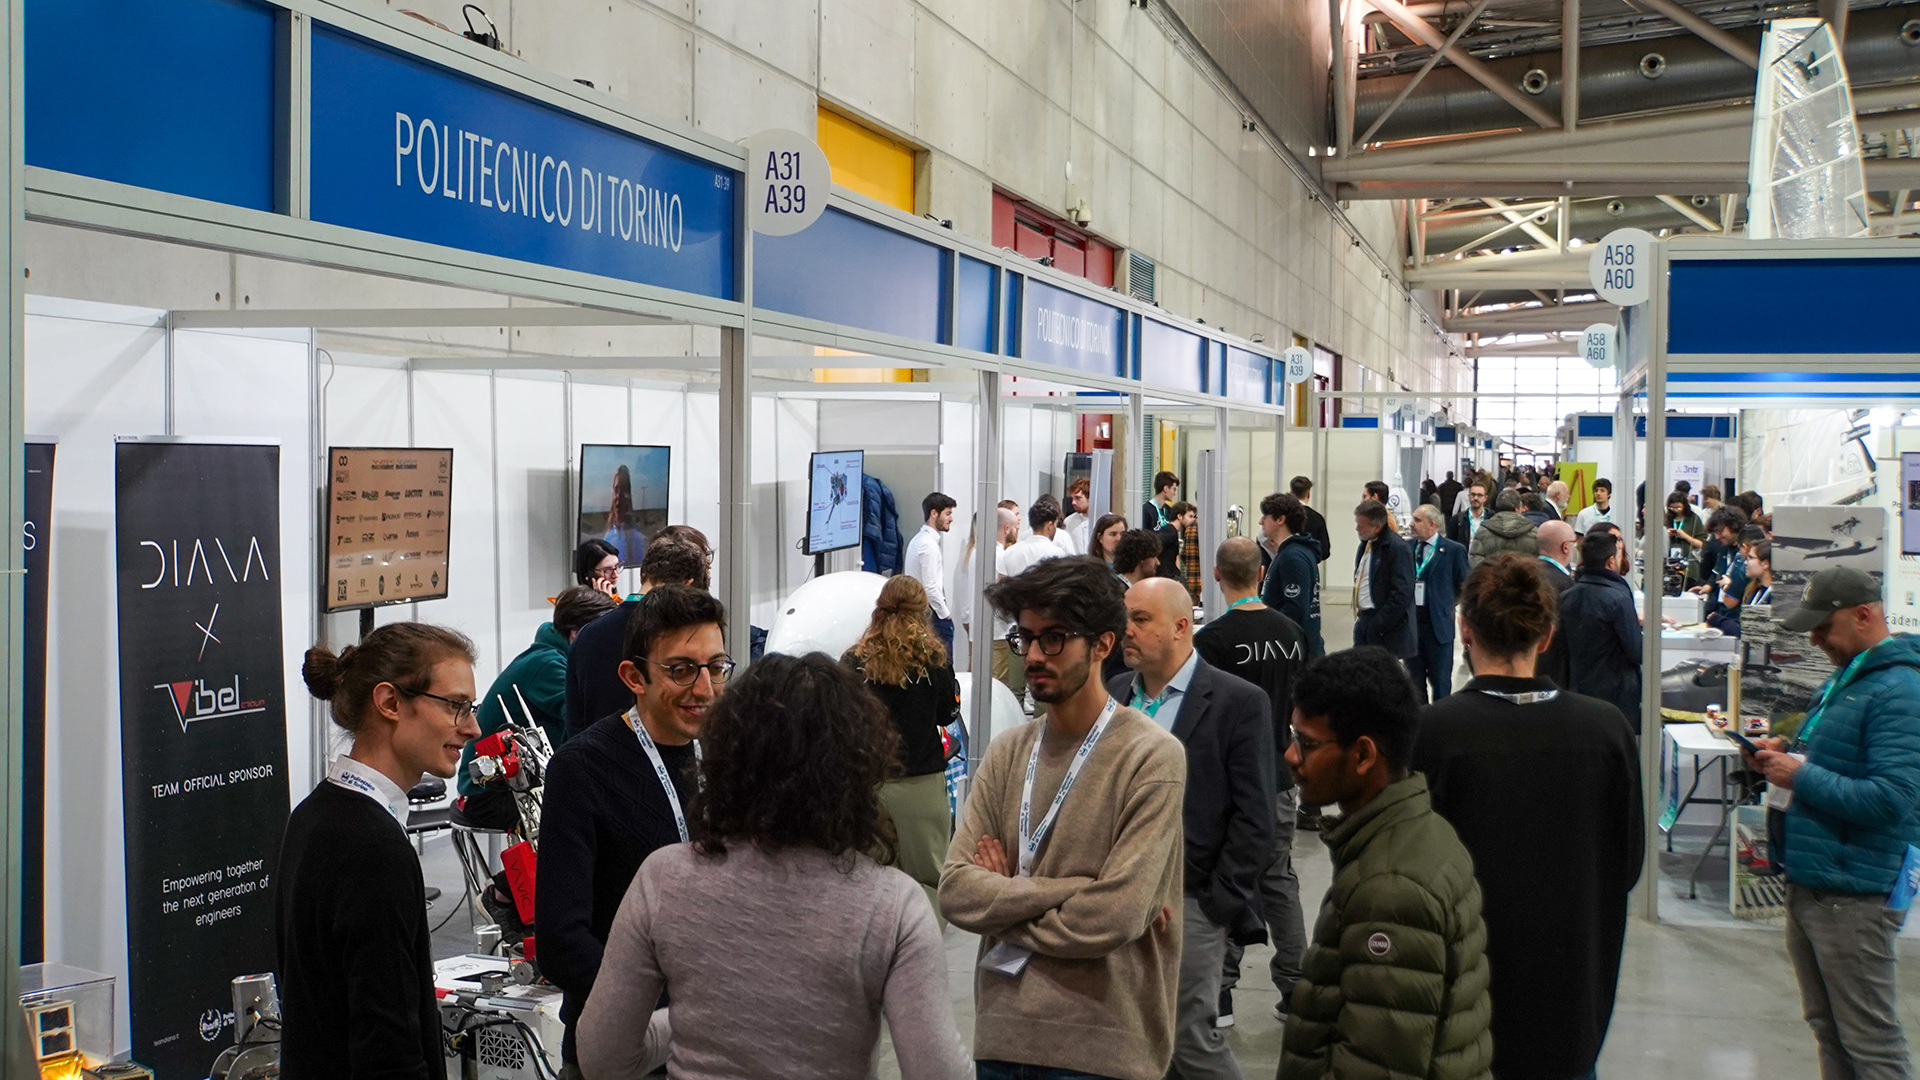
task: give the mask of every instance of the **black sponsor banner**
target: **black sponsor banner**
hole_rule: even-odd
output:
[[[280,586],[277,446],[122,441],[116,453],[116,550],[132,1056],[165,1080],[202,1080],[232,1038],[231,979],[275,968],[273,885],[288,803]]]
[[[23,832],[21,871],[21,964],[41,962],[43,955],[44,907],[46,684],[51,496],[56,445],[46,442],[27,442],[25,448],[24,525],[21,539],[25,572],[25,622],[23,640],[24,739],[22,760]]]

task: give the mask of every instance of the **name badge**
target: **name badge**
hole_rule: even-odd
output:
[[[1424,606],[1426,598],[1426,582],[1416,582],[1414,594],[1414,602],[1416,606]]]
[[[980,969],[1011,978],[1016,978],[1022,974],[1032,955],[1031,950],[1005,941],[999,941],[982,956],[979,965]]]

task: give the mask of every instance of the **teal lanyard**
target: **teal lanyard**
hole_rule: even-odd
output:
[[[1226,613],[1229,613],[1240,606],[1259,602],[1259,596],[1256,594],[1231,602],[1226,609]]]
[[[1143,712],[1151,718],[1157,718],[1157,712],[1167,702],[1169,693],[1173,688],[1171,681],[1163,690],[1159,696],[1150,701],[1145,698],[1143,683],[1136,679],[1131,695],[1130,706]]]
[[[1546,563],[1558,569],[1563,573],[1567,573],[1567,568],[1562,566],[1555,560],[1547,556],[1539,555],[1536,557],[1541,561]]]
[[[1845,669],[1827,683],[1813,709],[1809,712],[1798,733],[1796,741],[1801,747],[1808,744],[1814,731],[1824,717],[1825,711],[1832,698],[1852,681],[1861,665],[1872,650],[1872,646],[1854,657]]]
[[[1435,540],[1422,541],[1425,551],[1423,556],[1416,561],[1416,578],[1424,578],[1427,566],[1431,563],[1437,549],[1437,536]]]

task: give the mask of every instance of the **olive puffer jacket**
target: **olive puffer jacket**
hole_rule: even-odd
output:
[[[1470,856],[1450,824],[1432,810],[1425,778],[1416,773],[1391,785],[1371,802],[1324,834],[1335,868],[1292,999],[1278,1080],[1314,1080],[1336,1076],[1346,1080],[1490,1080],[1493,1051],[1486,930],[1481,913],[1482,899]]]
[[[1781,858],[1788,881],[1810,888],[1860,894],[1888,893],[1895,883],[1908,845],[1920,843],[1920,636],[1895,635],[1871,649],[1852,682],[1836,692],[1804,749],[1808,759],[1795,775]]]
[[[1473,537],[1470,549],[1470,565],[1476,567],[1486,560],[1503,553],[1512,552],[1531,558],[1538,554],[1538,526],[1521,514],[1513,511],[1501,511],[1488,518]]]

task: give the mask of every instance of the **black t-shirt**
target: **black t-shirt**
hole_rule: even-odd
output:
[[[959,717],[957,679],[950,665],[943,664],[909,680],[905,685],[893,685],[868,679],[865,684],[885,705],[902,743],[902,760],[905,776],[912,777],[944,772],[946,757],[940,734],[941,729]],[[863,669],[851,652],[843,656],[843,662],[858,672]]]
[[[1206,624],[1194,636],[1195,649],[1208,664],[1261,687],[1272,704],[1277,767],[1274,790],[1283,791],[1294,786],[1291,771],[1280,759],[1291,742],[1292,686],[1307,662],[1305,639],[1301,629],[1289,618],[1268,607],[1241,606]]]

